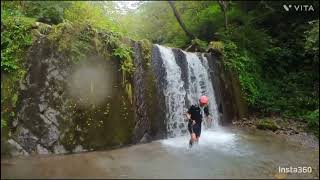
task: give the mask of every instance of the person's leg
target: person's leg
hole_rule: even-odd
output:
[[[197,125],[194,125],[194,128],[193,128],[195,136],[194,138],[194,142],[198,143],[198,142],[200,135],[200,129],[199,125],[195,124]]]
[[[196,134],[194,133],[192,133],[191,136],[192,141],[195,142],[197,139]]]
[[[198,144],[199,140],[201,133],[201,126],[199,126],[197,127],[196,136],[196,141]]]
[[[193,147],[192,146],[196,141],[197,139],[195,133],[191,133],[191,137],[189,141],[189,147]]]
[[[199,140],[200,136],[197,136],[196,139],[196,143],[199,143]]]
[[[190,134],[189,147],[191,148],[194,143],[195,139],[196,141],[195,133],[193,132],[192,125],[190,124],[188,124],[188,130]]]

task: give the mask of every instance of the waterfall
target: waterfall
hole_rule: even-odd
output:
[[[219,127],[220,117],[218,111],[217,100],[216,102],[215,94],[212,82],[213,82],[212,79],[214,77],[210,77],[210,71],[212,71],[209,66],[207,58],[203,55],[205,54],[201,54],[201,56],[203,60],[203,66],[205,67],[206,71],[206,78],[208,83],[207,88],[208,86],[208,93],[207,95],[209,99],[209,112],[211,112],[211,114],[214,120],[213,123],[213,127],[215,128]]]
[[[165,88],[163,91],[164,94],[167,112],[166,117],[168,136],[173,137],[183,134],[183,131],[180,130],[185,126],[184,117],[183,113],[185,112],[184,107],[185,101],[184,103],[184,98],[186,94],[184,87],[183,81],[181,79],[181,71],[179,67],[176,62],[174,55],[171,49],[169,48],[157,45],[159,49],[163,62],[166,72],[166,81],[167,83]]]
[[[199,97],[202,95],[206,95],[209,99],[209,112],[213,118],[213,127],[217,127],[219,124],[219,119],[215,95],[210,75],[210,71],[207,58],[203,54],[191,53],[175,49],[175,51],[180,51],[180,56],[183,55],[183,59],[175,57],[175,54],[172,49],[164,46],[156,45],[159,50],[164,69],[165,69],[165,85],[162,90],[165,100],[167,133],[169,137],[179,136],[187,133],[187,123],[183,120],[187,119],[184,114],[192,104],[198,104]],[[206,127],[205,120],[204,122],[205,127]]]
[[[207,96],[209,100],[209,104],[208,106],[210,115],[213,117],[213,127],[217,127],[219,124],[219,118],[215,96],[213,87],[211,79],[209,75],[209,66],[207,60],[207,59],[202,53],[201,56],[201,60],[199,57],[196,53],[183,52],[185,53],[188,64],[189,74],[188,81],[189,79],[189,88],[187,91],[187,95],[189,103],[190,104],[197,104],[200,96],[203,95]],[[204,122],[205,126],[207,126],[205,120]]]

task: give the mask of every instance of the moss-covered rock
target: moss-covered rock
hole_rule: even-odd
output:
[[[275,131],[279,129],[278,125],[273,121],[269,120],[259,120],[256,125],[258,129],[266,130],[270,130]]]
[[[224,50],[224,44],[220,41],[211,41],[208,46],[207,51],[208,52],[210,52],[217,56],[221,56],[223,54]]]
[[[144,39],[140,41],[139,40],[141,50],[141,54],[143,62],[142,61],[143,65],[143,66],[145,70],[151,65],[151,55],[152,43],[148,40]]]
[[[207,48],[208,45],[207,42],[201,40],[196,38],[197,39],[193,39],[191,42],[191,45],[185,49],[186,51],[193,52],[205,52]]]
[[[45,151],[49,153],[57,153],[76,152],[80,149],[87,150],[97,150],[131,143],[133,124],[133,96],[134,88],[132,84],[132,78],[130,73],[123,73],[135,70],[127,66],[123,67],[132,61],[132,51],[123,47],[130,47],[131,41],[122,39],[114,33],[100,30],[87,26],[78,26],[67,22],[51,26],[36,22],[29,33],[33,36],[34,42],[29,49],[23,52],[23,61],[25,65],[10,73],[1,73],[7,77],[1,80],[1,116],[2,122],[1,139],[5,144],[5,149],[2,149],[2,153],[16,154],[8,148],[8,139],[12,138],[16,146],[22,148],[28,153],[37,153]],[[71,96],[70,86],[74,84],[72,78],[82,64],[85,64],[84,72],[90,71],[90,73],[82,73],[76,82],[82,82],[81,91],[91,92],[91,94],[86,93],[84,97],[97,100],[92,94],[102,91],[103,83],[108,85],[108,95],[99,98],[103,102],[83,107],[81,101],[86,101],[86,99]],[[104,73],[100,73],[99,78],[94,78],[90,69],[95,69],[95,74],[99,68]],[[126,51],[115,54],[115,50],[120,48]],[[91,84],[86,84],[89,78]],[[106,80],[101,83],[101,79]]]

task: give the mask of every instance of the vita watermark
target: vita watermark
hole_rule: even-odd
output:
[[[304,166],[292,167],[293,166],[287,167],[280,167],[279,165],[278,170],[279,168],[279,173],[290,173],[299,174],[312,173],[312,167],[308,166]]]
[[[313,5],[303,4],[298,5],[296,4],[284,4],[283,7],[285,10],[286,11],[291,11],[306,12],[315,11]]]

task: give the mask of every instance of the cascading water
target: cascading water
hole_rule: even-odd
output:
[[[167,84],[164,90],[167,113],[166,115],[167,121],[167,128],[169,136],[173,137],[181,134],[180,128],[183,128],[184,124],[183,120],[184,120],[183,114],[184,112],[184,98],[186,93],[183,87],[183,81],[181,81],[181,71],[179,67],[176,63],[174,55],[171,49],[162,46],[158,46],[166,71],[166,78]],[[178,127],[179,123],[179,129]]]
[[[209,111],[211,112],[213,119],[213,126],[214,128],[218,128],[219,127],[220,117],[218,111],[217,102],[215,96],[215,94],[213,86],[212,81],[211,82],[212,77],[210,77],[210,71],[212,71],[209,66],[207,58],[202,54],[201,54],[203,61],[202,63],[206,70],[206,74],[205,76],[208,84],[207,86],[208,90],[207,95],[209,99],[209,102],[211,102],[209,106]]]
[[[197,104],[198,100],[201,95],[206,95],[209,99],[209,111],[211,115],[213,118],[214,127],[217,127],[219,124],[219,119],[215,97],[212,82],[210,79],[209,72],[209,68],[207,60],[202,54],[202,63],[198,55],[195,53],[183,52],[185,53],[188,64],[189,72],[189,78],[188,76],[189,84],[189,89],[187,90],[187,94],[189,102],[189,104]],[[203,122],[206,123],[206,121]]]
[[[201,95],[206,95],[209,99],[209,111],[214,120],[213,123],[213,127],[217,127],[219,124],[219,119],[213,86],[209,72],[209,68],[207,59],[202,53],[200,58],[196,53],[191,53],[182,51],[186,59],[177,59],[176,58],[171,48],[164,47],[159,45],[155,45],[159,50],[165,71],[165,76],[166,86],[162,89],[165,97],[166,115],[167,132],[169,137],[173,137],[182,135],[187,133],[187,128],[184,114],[187,110],[190,105],[198,103],[198,100]],[[183,65],[187,66],[186,71],[189,71],[183,73],[180,66]],[[187,78],[183,77],[185,74]],[[184,62],[180,61],[184,60]]]

